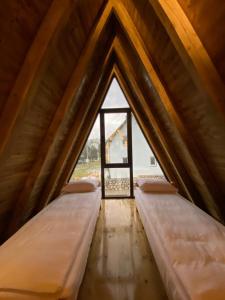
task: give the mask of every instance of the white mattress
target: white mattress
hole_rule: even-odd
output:
[[[95,192],[75,194],[68,194],[60,197],[54,201],[41,212],[26,224],[13,236],[4,244],[0,248],[0,299],[9,300],[17,299],[20,300],[58,299],[75,300],[82,280],[87,260],[88,254],[100,207],[101,199],[100,189]]]
[[[135,194],[136,204],[146,232],[149,241],[170,299],[177,300],[225,300],[225,227],[216,221],[197,207],[178,194],[162,194],[144,193],[140,189],[136,189]]]

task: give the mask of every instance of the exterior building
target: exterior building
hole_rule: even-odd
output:
[[[159,164],[158,163],[141,130],[134,117],[132,119],[132,127],[133,161],[133,167],[134,177],[164,176]],[[106,158],[107,162],[112,163],[123,163],[127,162],[128,158],[127,145],[127,121],[125,120],[109,137],[106,142]],[[113,177],[123,176],[127,175],[126,169],[119,171],[114,169],[110,169],[110,175]]]

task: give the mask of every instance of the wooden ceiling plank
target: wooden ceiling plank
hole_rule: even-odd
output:
[[[179,181],[179,185],[191,201],[196,202],[196,193],[193,189],[192,185],[191,185],[184,167],[176,156],[174,150],[173,152],[173,147],[170,142],[170,139],[166,137],[166,134],[162,131],[160,126],[152,113],[148,103],[142,93],[135,78],[134,71],[125,54],[121,45],[117,40],[117,44],[115,45],[115,49],[119,60],[122,64],[124,69],[125,69],[124,73],[129,74],[129,79],[131,83],[130,87],[131,85],[137,94],[137,97],[141,103],[149,122],[153,127],[158,137],[159,141],[163,148],[167,156],[167,158],[170,162],[174,171],[175,171],[177,177]]]
[[[59,135],[61,130],[63,130],[63,120],[69,111],[76,95],[79,93],[82,88],[83,84],[88,78],[88,67],[93,63],[92,59],[97,48],[108,20],[109,20],[112,7],[111,5],[107,5],[104,11],[92,32],[84,49],[83,50],[79,60],[70,80],[66,88],[63,96],[57,109],[53,119],[45,135],[45,137],[37,155],[37,158],[27,177],[27,179],[15,205],[13,211],[13,217],[8,229],[8,235],[10,235],[18,229],[20,225],[20,221],[23,217],[24,210],[34,187],[35,183],[45,166],[45,164],[48,160],[52,152],[51,151]]]
[[[173,43],[196,85],[202,93],[216,107],[219,114],[221,113],[225,120],[225,107],[224,103],[225,93],[225,87],[208,53],[202,43],[199,37],[195,31],[191,23],[177,0],[149,0],[149,2],[152,6],[167,32],[170,38]]]
[[[0,155],[3,153],[10,138],[20,112],[25,105],[26,107],[28,96],[32,89],[34,83],[40,75],[43,64],[50,47],[50,45],[54,37],[63,25],[63,21],[68,15],[72,7],[72,2],[69,0],[53,0],[53,1],[43,21],[42,22],[34,40],[27,54],[22,67],[18,75],[14,86],[8,98],[1,116],[0,125],[0,134],[1,138],[0,143]]]
[[[157,74],[156,77],[157,79],[158,79],[158,81],[160,85],[160,82],[159,79],[157,78]],[[162,89],[165,94],[166,94],[165,90],[163,89],[163,86]],[[137,48],[142,49],[140,47]],[[147,58],[147,60],[149,59]],[[181,177],[180,177],[181,180]],[[187,191],[187,188],[186,191]],[[120,16],[121,17],[121,16]],[[122,17],[123,17],[123,16]],[[130,28],[130,27],[129,27]],[[167,95],[166,96],[167,96]],[[161,137],[162,138],[162,137]],[[175,166],[175,165],[174,166]],[[190,193],[189,193],[190,194]]]
[[[52,194],[54,199],[59,194],[64,184],[69,180],[70,176],[76,165],[80,155],[89,135],[92,128],[102,103],[104,99],[110,85],[111,81],[113,77],[113,72],[110,73],[110,66],[107,66],[107,70],[106,70],[100,85],[96,94],[95,98],[87,116],[87,120],[93,120],[90,122],[86,122],[82,128],[82,135],[80,134],[78,135],[78,139],[75,143],[69,156],[69,158],[61,175],[59,181]],[[111,66],[114,63],[110,62]]]
[[[93,122],[88,126],[87,131],[88,134],[85,135],[85,139],[79,135],[80,138],[76,142],[72,152],[61,177],[61,179],[54,194],[54,198],[55,197],[59,194],[62,187],[65,182],[69,179],[68,176],[72,172],[82,150],[88,136],[93,125]],[[103,84],[99,88],[98,95],[97,93],[96,100],[92,103],[91,114],[92,114],[94,108],[95,118],[101,105],[104,100],[106,94],[111,83],[112,78],[115,77],[118,81],[120,85],[121,83],[121,78],[118,73],[120,71],[115,71],[115,67],[114,65],[110,74],[109,74],[107,79],[103,80]],[[128,103],[132,105],[132,101],[126,90],[123,84],[123,91],[127,96]],[[82,134],[84,133],[82,127]],[[94,104],[96,103],[97,105]]]
[[[73,158],[68,164],[67,162],[67,166],[70,168],[72,168],[75,158]],[[192,199],[192,197],[188,191],[185,185],[185,190],[186,196],[187,194],[189,198]],[[127,72],[127,74],[130,73],[130,70],[127,70],[126,74]],[[62,185],[64,182],[64,181],[62,182],[61,180],[61,184],[60,186],[62,186]],[[114,48],[115,48],[115,44],[111,47]],[[68,171],[67,170],[66,174],[70,173]],[[134,82],[132,82],[132,85],[134,85]],[[181,178],[180,176],[179,174],[179,178]],[[65,176],[64,179],[66,178]],[[59,193],[59,188],[58,191]],[[139,96],[140,98],[140,95]],[[65,175],[65,172],[64,173]],[[183,184],[184,186],[184,183]],[[55,195],[56,197],[56,194]]]
[[[114,7],[115,14],[121,27],[128,38],[133,48],[136,52],[142,63],[155,90],[158,95],[160,100],[164,106],[172,123],[174,128],[186,146],[191,158],[192,158],[197,171],[203,182],[205,182],[205,189],[207,193],[207,201],[213,205],[214,209],[213,213],[215,217],[221,221],[225,220],[225,216],[222,216],[219,207],[225,211],[224,203],[221,200],[221,194],[218,190],[218,186],[217,186],[213,177],[209,170],[202,160],[202,157],[195,143],[184,125],[171,100],[157,73],[152,64],[146,50],[143,42],[132,20],[123,4],[119,2],[112,0]]]
[[[124,75],[117,64],[114,65],[113,72],[121,87],[123,92],[125,95],[134,115],[141,127],[144,133],[145,137],[153,151],[162,168],[166,175],[170,180],[175,182],[178,183],[177,177],[172,165],[166,154],[162,149],[162,147],[160,143],[161,148],[160,146],[159,148],[159,142],[158,138],[156,142],[156,140],[149,127],[149,123],[148,121],[148,125],[144,122],[143,118],[145,114],[145,111],[141,109],[140,105],[138,105],[140,98],[139,100],[139,96],[137,100],[136,90],[136,92],[135,92],[130,88],[135,86],[131,85],[128,85]]]
[[[88,135],[89,134],[85,135],[85,139],[84,141],[84,137],[78,136],[79,140],[75,143],[75,147],[72,152],[63,172],[60,182],[57,186],[56,190],[54,193],[54,197],[55,197],[59,194],[62,187],[65,183],[68,178],[68,174],[72,174],[71,173],[74,168],[75,163],[76,164],[82,149],[85,143],[88,136]],[[132,107],[135,106],[131,103],[135,100],[132,101],[132,100],[130,92],[128,97],[128,93],[127,88],[125,88],[125,81],[123,85],[122,83],[122,79],[119,75],[119,70],[115,71],[115,66],[114,66],[108,79],[107,80],[103,80],[103,86],[99,88],[99,96],[97,93],[97,97],[98,101],[96,106],[93,104],[97,103],[95,101],[92,105],[91,112],[95,111],[95,113],[97,113],[105,97],[105,95],[110,85],[111,81],[113,77],[116,77],[120,85],[123,86],[123,92],[127,95],[127,99],[129,103]],[[167,169],[170,175],[169,177],[173,179],[174,181],[174,176],[171,175],[171,171],[168,167]],[[88,134],[93,125],[93,121],[88,127]],[[84,134],[83,127],[82,128],[82,134]],[[160,159],[162,154],[163,153],[160,153]],[[91,115],[90,117],[87,119],[91,119]]]
[[[50,179],[46,185],[43,192],[38,206],[37,211],[41,210],[42,208],[52,200],[52,197],[59,183],[61,174],[64,171],[77,138],[82,134],[83,136],[83,127],[85,127],[85,121],[87,121],[87,117],[90,115],[89,111],[91,111],[93,115],[88,121],[94,120],[94,116],[92,102],[98,90],[98,86],[99,86],[103,77],[103,74],[101,74],[108,64],[109,59],[109,55],[107,55],[106,59],[98,69],[95,74],[95,78],[93,80],[92,85],[85,95],[77,112],[74,117],[74,121],[73,125],[68,134],[65,144],[64,148],[60,154]],[[85,135],[80,139],[85,141]]]
[[[27,97],[31,90],[40,73],[41,67],[49,47],[54,36],[59,29],[71,4],[70,0],[63,0],[63,10],[56,11],[56,7],[59,2],[55,0],[42,24],[31,48],[27,56],[16,83],[3,112],[2,119],[4,126],[0,126],[0,133],[3,138],[0,148],[0,153],[3,152],[12,133],[19,113],[26,104]],[[90,49],[89,56],[97,51],[93,45],[106,23],[113,10],[122,28],[141,61],[159,96],[171,119],[188,150],[198,171],[200,176],[206,184],[209,194],[215,199],[217,187],[209,171],[202,161],[198,151],[170,99],[157,73],[151,63],[144,44],[124,6],[117,1],[112,0],[107,5],[103,15],[107,16],[103,22],[98,23],[95,37],[89,40]],[[84,76],[88,69],[88,54],[84,51],[81,57],[81,62],[83,58],[83,67],[76,66],[77,74],[72,77],[52,122],[46,134],[43,144],[40,149],[37,160],[28,176],[15,208],[14,214],[9,229],[9,233],[13,232],[19,227],[27,201],[35,183],[45,164],[48,159],[55,141],[62,127],[62,121],[70,107],[72,99],[82,88],[82,80],[88,79]],[[95,101],[94,95],[98,93],[98,86],[100,83],[102,76],[99,72],[99,77],[93,86],[94,94],[90,96],[90,91],[88,91],[89,97],[81,106],[76,115],[77,117],[82,116],[79,122],[77,120],[71,130],[64,150],[60,157],[51,179],[47,184],[42,196],[39,209],[43,207],[51,198],[54,193],[57,184],[62,184],[61,177],[64,178],[71,167],[72,158],[78,155],[83,139],[79,134],[86,118],[91,116],[91,109],[87,110],[84,105],[91,105],[91,101]],[[222,90],[215,72],[211,75],[201,73],[211,65],[207,62],[207,66],[201,64],[194,55],[194,47],[187,55],[185,48],[189,46],[180,40],[182,45],[181,50],[185,52],[182,57],[190,64],[190,58],[192,63],[189,70],[198,86],[203,90],[203,83],[210,82],[210,88],[207,92],[213,100],[216,107],[221,107],[221,100],[215,92],[215,86],[219,86],[221,93]],[[167,156],[175,171],[176,175],[186,192],[192,197],[193,193],[190,181],[184,170],[182,174],[181,164],[172,153],[172,146],[168,144],[168,139],[160,129],[159,125],[156,121],[152,123],[154,128],[159,134],[159,139]],[[145,107],[148,107],[147,115],[150,120],[154,121],[154,118],[141,90],[136,83],[135,74],[129,75],[129,79],[134,85],[134,91],[137,93]],[[114,48],[120,60],[127,63],[126,53],[121,54],[121,46],[118,42],[113,44],[109,52],[108,57]],[[168,31],[171,23],[168,23],[165,27]],[[174,39],[177,39],[178,33],[174,32]],[[48,27],[50,20],[51,15],[51,26]],[[86,126],[86,133],[90,127]],[[103,70],[101,65],[98,71]],[[104,68],[108,67],[105,62]],[[153,3],[155,0],[148,0]],[[179,35],[179,40],[183,37]],[[78,145],[75,139],[77,137]],[[65,1],[67,5],[65,9]],[[75,138],[72,134],[76,134]]]

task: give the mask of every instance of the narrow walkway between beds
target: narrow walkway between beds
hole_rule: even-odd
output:
[[[78,300],[93,300],[97,299],[118,300],[126,299],[133,300],[146,300],[146,294],[148,299],[161,300],[168,300],[156,265],[143,228],[134,204],[134,200],[102,200],[102,206],[90,252],[86,271],[82,285],[78,296]]]

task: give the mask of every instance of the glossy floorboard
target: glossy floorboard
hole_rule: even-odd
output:
[[[135,206],[134,200],[103,200],[100,214],[93,241],[83,282],[80,289],[78,300],[168,300],[164,288],[143,228],[137,212]]]

